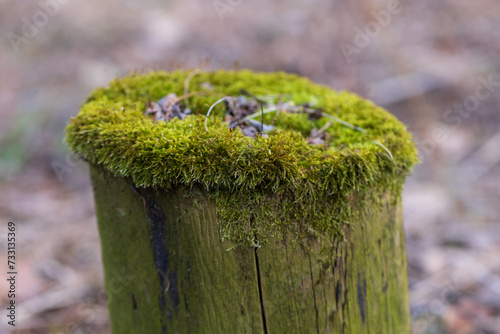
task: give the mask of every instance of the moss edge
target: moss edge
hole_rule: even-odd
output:
[[[158,72],[132,75],[112,81],[108,87],[95,90],[83,105],[78,115],[72,119],[66,129],[66,141],[73,150],[89,162],[100,165],[115,175],[129,178],[137,187],[161,187],[166,189],[181,186],[196,194],[196,189],[208,190],[216,203],[218,219],[223,239],[228,239],[240,244],[260,245],[266,243],[269,237],[284,237],[291,232],[298,240],[306,236],[322,237],[331,240],[343,232],[345,223],[353,225],[350,204],[355,193],[362,194],[376,188],[400,192],[404,178],[418,161],[416,148],[403,124],[385,110],[349,92],[337,92],[298,76],[284,73],[256,73],[248,70],[238,71],[222,71],[198,73],[190,82],[190,91],[202,93],[189,99],[195,114],[183,120],[155,123],[143,114],[147,102],[155,101],[169,93],[183,94],[185,80],[190,71]],[[213,102],[225,95],[238,95],[242,87],[255,95],[288,94],[295,104],[314,103],[328,113],[368,130],[366,135],[336,123],[328,129],[333,139],[330,147],[314,146],[306,143],[306,137],[312,128],[324,126],[326,119],[311,121],[303,114],[280,114],[276,123],[277,132],[267,138],[249,138],[236,131],[230,131],[222,122],[223,106],[216,107],[210,119],[208,133],[204,127],[204,115]],[[385,152],[371,141],[378,141],[390,149],[397,165],[397,170]],[[206,90],[204,82],[209,82],[214,89]],[[249,221],[253,221],[251,229],[247,226]]]

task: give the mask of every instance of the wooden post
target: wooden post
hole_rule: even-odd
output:
[[[169,147],[175,139],[163,123],[157,133],[148,132],[157,124],[148,123],[124,132],[123,123],[129,122],[118,102],[123,98],[126,111],[138,99],[127,80],[136,80],[137,76],[117,82],[105,92],[105,103],[115,99],[111,107],[98,103],[96,96],[90,98],[68,128],[67,140],[71,147],[89,161],[101,241],[112,333],[410,333],[405,248],[401,209],[401,190],[404,177],[417,160],[411,139],[397,121],[372,105],[377,111],[367,120],[360,116],[358,123],[369,123],[374,117],[391,124],[395,130],[382,123],[394,160],[377,151],[370,159],[357,159],[361,147],[338,153],[345,163],[320,161],[317,167],[308,165],[311,171],[287,169],[287,176],[283,176],[284,165],[295,153],[289,143],[284,137],[277,146],[272,146],[272,133],[261,152],[255,139],[239,138],[246,144],[222,148],[196,121],[184,130],[192,137],[180,141],[183,157],[164,151],[156,151],[149,155],[150,146]],[[260,183],[252,182],[253,188],[236,176],[243,166],[233,166],[237,159],[257,162],[254,176],[272,166],[281,172]],[[192,87],[209,81],[226,87],[219,78],[242,79],[241,72],[204,73]],[[303,80],[296,77],[285,77],[282,89],[273,78],[270,85],[260,84],[265,92],[288,93],[287,82]],[[191,169],[183,179],[186,163],[177,172],[175,162],[187,157],[204,161],[199,165],[191,160]],[[172,169],[167,172],[145,166],[146,170],[138,170],[146,154],[155,168]],[[249,147],[268,155],[246,157],[245,148]],[[175,75],[162,73],[161,77],[181,87]],[[291,152],[269,162],[273,154],[278,155],[280,146]],[[219,130],[227,141],[231,133],[222,125]],[[270,74],[251,74],[250,78],[259,81]],[[141,77],[142,85],[150,79],[158,74]],[[212,172],[205,171],[221,155]],[[308,159],[308,154],[296,160],[298,164]],[[325,94],[326,88],[320,87],[316,94]],[[164,134],[162,145],[155,134]],[[342,138],[343,129],[332,131]],[[127,145],[135,147],[135,153],[126,150]],[[365,140],[353,130],[355,139]],[[371,141],[381,141],[381,137],[369,137]],[[363,111],[356,96],[354,104]],[[378,148],[369,147],[367,156]],[[269,186],[278,177],[279,185]],[[242,164],[248,169],[254,169],[254,165]],[[286,184],[302,182],[307,186]],[[206,156],[194,150],[205,150]],[[315,178],[320,181],[308,183]]]

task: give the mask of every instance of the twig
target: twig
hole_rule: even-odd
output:
[[[186,109],[189,109],[189,99],[188,101],[189,94],[188,96],[189,86],[190,80],[197,74],[202,71],[198,68],[196,68],[196,69],[189,73],[189,74],[186,78],[184,84],[184,95],[183,95]]]
[[[267,104],[266,101],[263,100],[257,97],[246,90],[244,89],[240,89],[240,93],[243,95],[245,95],[254,99],[260,104]]]
[[[317,131],[317,133],[318,135],[322,133],[329,127],[333,124],[331,121],[328,121],[324,126]]]
[[[397,172],[399,173],[395,160],[389,149],[379,142],[378,141],[374,141],[372,140],[371,142],[377,145],[385,150],[391,159],[394,165]]]
[[[261,136],[263,135],[264,121],[263,104],[260,104],[262,117],[261,118]]]
[[[212,109],[218,104],[225,101],[230,97],[226,96],[218,100],[213,104],[212,104],[207,113],[205,120],[205,128],[206,132],[208,132],[207,123],[208,118]]]
[[[353,125],[334,116],[326,113],[322,113],[322,116],[333,119],[334,120],[346,126],[358,131],[362,132],[366,134],[367,132],[366,130],[358,126]],[[397,166],[397,165],[393,156],[389,149],[382,144],[380,142],[371,140],[371,142],[377,145],[386,151],[393,163],[397,172],[399,173]]]
[[[330,114],[324,113],[324,111],[321,115],[324,117],[326,117],[332,119],[337,122],[342,124],[355,130],[365,133],[367,133],[368,132],[364,129],[358,126],[353,125],[345,121]]]
[[[262,119],[261,124],[261,135],[263,134],[264,122],[264,114],[280,110],[274,105],[270,106],[268,109],[264,110],[263,105],[264,101],[259,99],[252,94],[243,89],[241,91],[242,94],[249,96],[253,98],[259,103],[261,107],[261,111],[254,113],[243,118],[243,121],[251,120],[253,118],[261,114]],[[327,113],[321,111],[321,116],[324,117],[329,118],[336,122],[348,127],[354,130],[359,131],[365,134],[368,134],[367,130],[361,127],[354,125],[343,120],[337,117]],[[397,172],[399,172],[397,166],[396,162],[392,154],[389,149],[378,141],[371,140],[371,142],[382,148],[388,155],[392,161],[394,165]],[[207,125],[207,121],[210,113],[214,106],[222,102],[222,101],[226,101],[231,97],[225,96],[214,103],[209,109],[206,116],[205,121],[205,128],[208,133]],[[323,126],[317,133],[319,135],[332,125],[332,122],[330,121]],[[296,108],[292,107],[287,109],[287,106],[283,106],[283,110],[291,112],[301,112]],[[312,114],[315,110],[308,108],[305,108],[301,111]]]
[[[201,95],[206,95],[211,94],[208,92],[194,92],[186,94],[185,94],[177,98],[177,101],[181,101],[179,100],[185,99],[189,97]],[[185,109],[189,109],[187,105]],[[175,102],[177,103],[179,102]]]
[[[266,114],[277,110],[277,108],[273,106],[267,109],[254,113],[243,118],[243,121],[245,121],[253,118],[259,115],[260,114]]]

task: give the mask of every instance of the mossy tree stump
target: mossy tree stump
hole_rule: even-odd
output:
[[[409,134],[397,119],[379,107],[351,93],[338,93],[300,77],[283,73],[254,73],[250,71],[220,71],[191,75],[185,70],[134,75],[113,81],[108,88],[98,89],[85,102],[79,114],[68,124],[66,140],[73,150],[89,162],[96,203],[112,331],[118,333],[410,333],[405,252],[400,199],[404,178],[416,162],[416,151]],[[206,130],[204,124],[206,112],[215,101],[225,96],[238,96],[242,88],[257,96],[284,96],[294,105],[314,105],[324,113],[337,117],[340,121],[325,127],[328,117],[310,118],[305,113],[267,112],[264,121],[275,126],[268,136],[247,137],[223,123],[224,105],[214,108]],[[143,114],[147,104],[173,92],[181,97],[188,76],[193,114],[182,120],[155,121]],[[306,140],[313,130],[323,127],[328,134],[322,145],[310,145]]]

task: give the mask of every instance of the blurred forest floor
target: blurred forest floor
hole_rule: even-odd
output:
[[[410,300],[414,333],[500,333],[500,43],[500,7],[495,0],[401,1],[397,11],[389,12],[388,2],[371,0],[341,1],[178,1],[63,1],[57,6],[42,6],[49,0],[27,4],[6,0],[0,2],[0,28],[2,32],[0,62],[0,222],[15,221],[18,225],[18,333],[109,333],[98,236],[91,188],[85,164],[70,154],[62,141],[64,126],[91,90],[129,72],[203,65],[208,69],[241,67],[264,71],[281,70],[300,74],[339,90],[353,91],[382,105],[406,124],[419,144],[422,161],[407,182],[404,194],[404,209],[410,284]],[[8,297],[2,292],[0,299],[3,309]],[[0,284],[0,291],[7,291],[4,279]],[[30,32],[27,22],[38,23]],[[2,237],[0,242],[4,250],[6,240]]]

